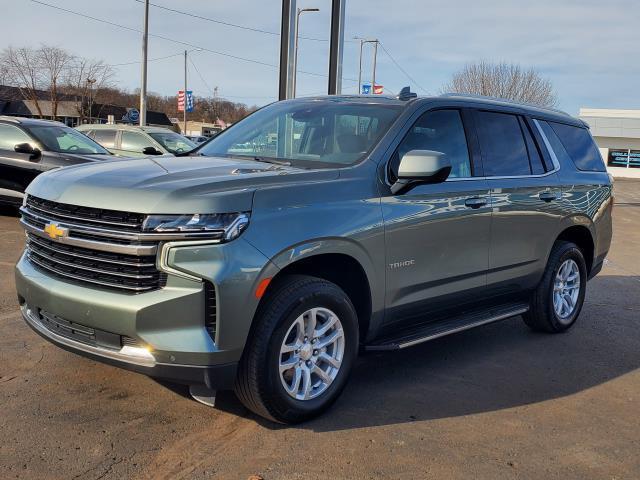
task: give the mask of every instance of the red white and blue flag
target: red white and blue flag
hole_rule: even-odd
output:
[[[187,90],[186,109],[187,112],[192,112],[194,108],[194,100],[192,91]],[[178,93],[178,111],[184,111],[184,105],[185,101],[184,96],[184,91],[180,90]]]

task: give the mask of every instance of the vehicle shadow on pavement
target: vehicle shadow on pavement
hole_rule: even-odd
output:
[[[296,427],[322,432],[402,423],[459,416],[511,408],[544,401],[577,393],[619,377],[640,367],[640,328],[640,276],[601,276],[589,283],[588,300],[575,327],[568,332],[555,335],[531,332],[519,317],[458,334],[398,352],[361,355],[344,393],[332,409],[319,418]],[[238,415],[237,405],[230,401],[216,406],[224,410],[229,407]],[[281,428],[273,424],[256,418],[266,428]]]

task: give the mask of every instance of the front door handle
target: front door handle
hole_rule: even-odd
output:
[[[478,197],[472,197],[465,200],[465,205],[470,208],[476,209],[481,207],[487,205],[487,200],[486,198]]]
[[[539,196],[540,199],[546,202],[550,202],[558,199],[559,197],[557,193],[549,191],[545,191],[540,193]]]

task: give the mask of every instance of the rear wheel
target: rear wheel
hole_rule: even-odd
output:
[[[335,284],[318,278],[305,276],[290,276],[278,282],[258,313],[255,327],[247,344],[240,366],[235,389],[240,400],[253,412],[272,420],[284,423],[296,423],[315,417],[327,409],[337,399],[345,385],[357,353],[358,339],[358,326],[356,312],[347,295]]]
[[[532,296],[530,309],[523,317],[526,324],[534,330],[555,333],[564,331],[570,328],[576,321],[583,305],[586,290],[587,274],[586,264],[582,252],[573,242],[559,241],[554,245],[542,280]]]

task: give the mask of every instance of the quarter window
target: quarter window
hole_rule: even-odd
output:
[[[115,144],[116,130],[95,130],[92,137],[94,140],[106,148],[114,148]]]
[[[30,143],[33,147],[33,141],[28,135],[18,128],[13,126],[4,124],[0,124],[0,149],[13,151],[16,145],[23,143]]]
[[[552,128],[562,143],[568,154],[577,168],[584,171],[604,171],[606,170],[600,153],[587,129],[569,125],[552,122],[547,122]]]
[[[390,164],[390,180],[395,181],[397,171],[401,158],[411,150],[430,150],[444,153],[452,166],[450,177],[464,178],[471,177],[471,170],[469,152],[461,116],[459,110],[438,110],[428,112],[422,115],[411,128],[398,147]]]
[[[530,175],[531,171],[526,144],[523,135],[518,116],[503,113],[480,111],[477,115],[477,126],[481,151],[482,151],[484,172],[486,176],[517,176]]]

